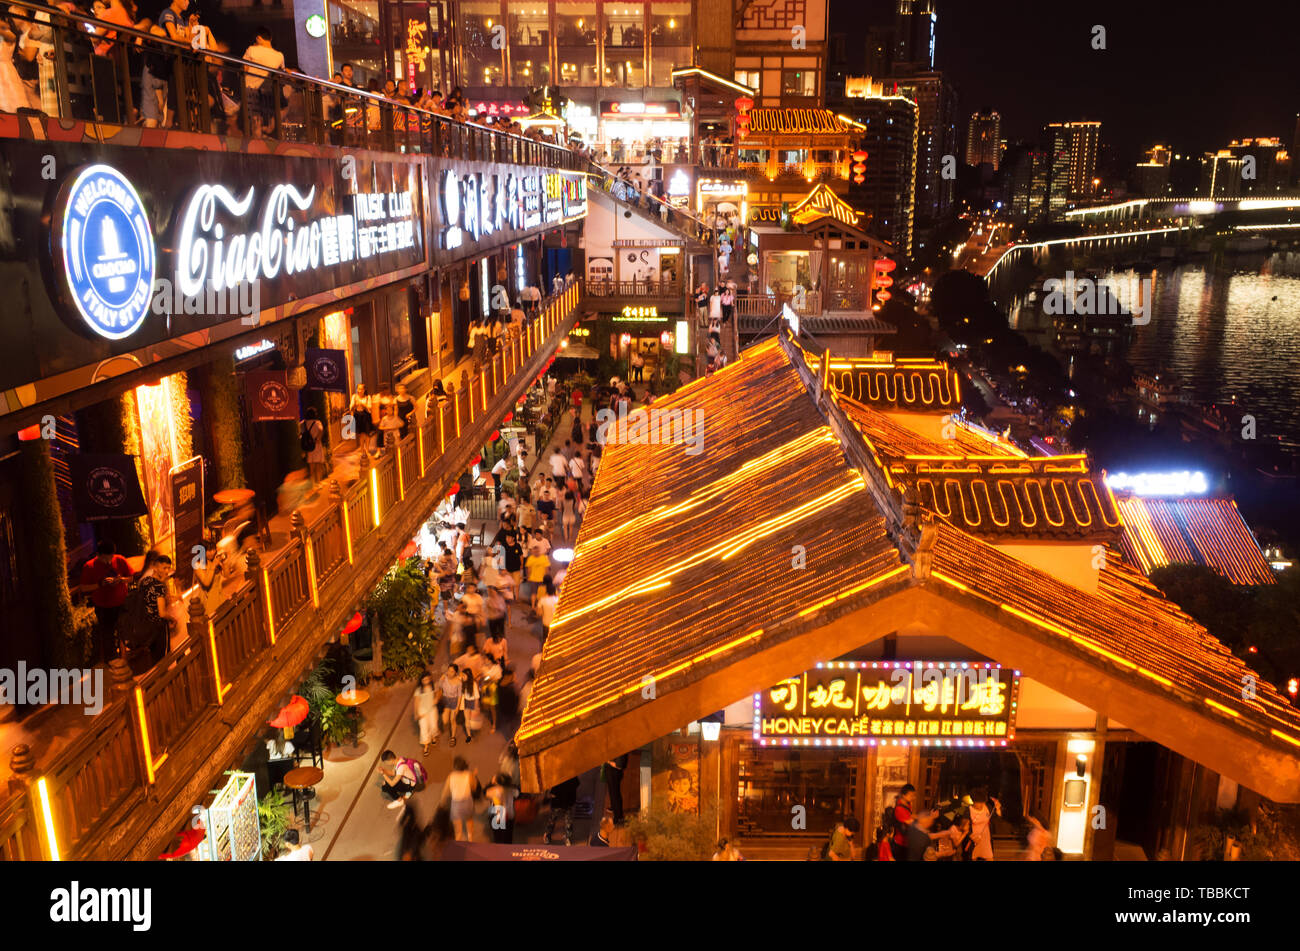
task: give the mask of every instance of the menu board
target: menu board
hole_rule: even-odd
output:
[[[1019,671],[1009,671],[996,664],[980,662],[896,661],[852,662],[835,660],[791,678],[755,695],[753,738],[762,745],[876,745],[1004,746],[1014,737],[1015,712],[1018,700]]]

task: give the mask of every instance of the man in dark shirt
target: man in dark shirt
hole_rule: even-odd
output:
[[[908,861],[907,849],[908,845],[908,830],[911,825],[913,817],[913,806],[915,798],[915,787],[911,784],[906,784],[898,794],[893,811],[893,824],[894,828],[893,843],[893,854],[896,861]]]
[[[96,556],[85,564],[82,570],[78,591],[88,594],[97,617],[91,661],[106,663],[117,655],[116,629],[127,595],[127,584],[133,573],[127,560],[116,553],[115,545],[110,539],[98,542]]]
[[[605,762],[604,767],[605,780],[609,793],[610,805],[615,825],[622,825],[624,817],[623,799],[621,786],[623,777],[628,761],[627,753]]]
[[[504,569],[514,580],[517,594],[522,580],[523,556],[523,550],[518,541],[517,536],[514,530],[504,530],[498,536],[496,543],[500,544],[504,557]]]

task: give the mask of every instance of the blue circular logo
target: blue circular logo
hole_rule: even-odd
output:
[[[89,328],[103,338],[117,339],[128,337],[138,329],[150,310],[156,266],[153,233],[138,193],[127,179],[114,168],[99,163],[82,169],[65,188],[55,219],[60,223],[60,266],[72,303]]]

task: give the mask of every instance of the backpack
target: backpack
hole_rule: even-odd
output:
[[[316,446],[316,438],[310,433],[310,421],[303,421],[300,425],[300,448],[305,453],[309,453],[315,450]]]
[[[427,781],[428,776],[427,771],[421,763],[411,758],[404,758],[399,761],[399,765],[405,764],[415,777],[417,786],[423,786]]]

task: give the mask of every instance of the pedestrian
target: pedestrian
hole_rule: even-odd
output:
[[[427,756],[431,747],[436,746],[438,741],[438,718],[437,695],[432,676],[426,672],[422,677],[414,695],[414,714],[416,718],[419,732],[419,739],[422,746],[423,755]]]
[[[268,75],[265,69],[248,68],[246,72],[245,86],[256,99],[253,114],[253,135],[260,137],[265,132],[275,132],[274,83],[265,82]],[[264,27],[257,30],[254,43],[248,46],[244,54],[243,59],[280,71],[285,68],[284,54],[274,48],[269,30]]]
[[[729,283],[724,289],[721,296],[722,320],[724,324],[729,324],[732,319],[734,309],[735,295],[732,288]]]
[[[102,539],[97,543],[95,556],[83,566],[77,591],[88,595],[97,619],[91,653],[91,663],[106,663],[118,655],[117,628],[128,595],[128,583],[133,574],[128,561],[117,553],[115,543],[109,539]]]
[[[313,485],[317,485],[326,477],[325,429],[319,418],[319,413],[315,407],[308,407],[304,414],[305,418],[300,424],[300,446],[308,466]]]
[[[1038,815],[1031,813],[1026,817],[1030,825],[1027,834],[1027,848],[1020,858],[1025,861],[1043,861],[1052,850],[1052,837],[1045,824]]]
[[[548,817],[545,838],[545,843],[552,846],[554,829],[562,815],[564,820],[564,846],[572,845],[574,829],[574,811],[577,800],[580,778],[575,776],[560,783],[551,789],[551,806]]]
[[[736,846],[728,838],[721,838],[717,844],[716,850],[712,857],[712,861],[743,861],[744,857]]]
[[[400,424],[399,438],[404,439],[410,434],[410,421],[416,410],[415,401],[409,394],[408,387],[403,383],[397,383],[396,388],[396,395],[393,400],[393,405]]]
[[[909,783],[903,786],[896,798],[895,804],[890,813],[887,826],[893,829],[892,853],[896,861],[907,861],[908,836],[907,831],[912,822],[915,797],[915,786]]]
[[[630,356],[631,378],[632,382],[639,382],[643,381],[644,358],[639,350],[634,350]]]
[[[457,716],[461,709],[461,684],[460,673],[455,664],[449,664],[437,684],[438,692],[437,703],[440,713],[440,720],[447,726],[450,739],[450,746],[454,747],[456,743],[455,729]]]
[[[525,560],[524,566],[526,597],[531,606],[535,607],[534,602],[544,579],[548,576],[550,565],[549,555],[530,553]]]
[[[461,695],[459,716],[457,721],[463,726],[465,732],[467,745],[473,741],[473,730],[479,728],[479,702],[480,696],[476,679],[474,669],[462,669],[461,674]],[[473,648],[476,654],[478,649]]]
[[[856,818],[850,817],[838,823],[832,833],[827,853],[827,858],[832,861],[849,861],[855,858],[854,839],[860,827]]]
[[[912,822],[906,831],[907,838],[906,861],[935,861],[938,857],[938,851],[933,844],[934,840],[947,833],[930,831],[938,814],[936,809],[929,812],[916,814]]]
[[[606,761],[602,769],[608,793],[615,826],[622,826],[624,819],[624,812],[622,790],[622,779],[628,763],[628,754],[623,754]]]
[[[552,454],[549,459],[549,463],[554,484],[557,490],[564,488],[567,471],[567,457],[558,447]]]
[[[444,616],[451,603],[457,575],[457,559],[444,541],[440,545],[440,553],[435,562],[435,570],[438,581],[439,599],[444,603]]]
[[[1001,816],[1001,806],[997,799],[988,795],[986,787],[977,787],[970,792],[972,803],[968,811],[971,823],[972,860],[993,861],[993,855],[991,839],[991,821],[994,814]]]
[[[508,607],[505,597],[499,584],[497,585],[489,585],[484,599],[487,635],[489,639],[495,636],[504,640],[506,627],[506,618]]]
[[[428,835],[427,831],[420,823],[413,806],[403,810],[399,822],[398,845],[396,851],[396,860],[401,861],[422,861],[424,857],[424,848]]]
[[[479,702],[490,732],[495,733],[498,727],[499,683],[502,667],[494,662],[491,667],[487,668],[480,679],[478,687],[479,693]]]
[[[575,454],[573,458],[569,460],[568,468],[569,472],[569,477],[576,486],[579,491],[585,488],[587,473],[586,463],[580,454]]]
[[[504,773],[498,773],[484,793],[489,805],[488,813],[492,842],[502,844],[509,844],[513,842],[513,834],[515,822],[515,802],[519,793],[518,789],[511,784],[510,776]]]
[[[536,610],[541,622],[542,631],[540,642],[543,646],[553,621],[558,598],[553,580],[549,574],[544,577],[542,584],[542,591],[536,602]]]
[[[314,857],[314,851],[311,845],[301,843],[299,830],[290,828],[283,833],[281,841],[281,851],[274,861],[312,861]]]
[[[553,531],[556,504],[554,487],[549,480],[542,488],[535,506],[537,511],[540,523],[535,529],[533,537],[540,537],[545,533],[549,533]]]
[[[461,608],[469,617],[471,621],[473,636],[470,640],[471,645],[477,646],[477,633],[486,632],[486,607],[485,600],[478,590],[476,584],[467,584],[461,598]]]
[[[509,466],[507,456],[503,456],[496,461],[491,470],[491,476],[494,486],[494,496],[498,503],[502,500],[502,480],[508,470]]]
[[[488,637],[485,641],[482,654],[490,661],[504,668],[508,665],[508,643],[504,628],[490,632]]]
[[[694,298],[698,321],[702,327],[707,323],[709,303],[709,292],[706,284],[701,283],[697,289]]]
[[[381,793],[390,800],[388,809],[400,809],[411,796],[419,783],[419,779],[409,760],[399,759],[392,750],[384,750],[380,757]]]
[[[358,448],[365,450],[373,449],[372,441],[376,433],[373,419],[371,398],[367,394],[365,385],[359,383],[350,401],[349,412],[352,418],[352,426],[358,442]]]
[[[606,816],[601,819],[598,830],[591,838],[588,844],[593,847],[610,847],[614,829],[614,822],[612,818]]]
[[[474,800],[481,795],[481,787],[476,771],[471,771],[466,760],[460,756],[455,756],[452,770],[443,786],[442,804],[448,806],[455,837],[459,841],[474,841],[473,828]]]
[[[722,317],[722,294],[721,287],[715,287],[709,297],[708,308],[709,306],[708,315],[710,323],[717,321],[720,325]]]
[[[378,428],[381,434],[384,449],[389,450],[396,446],[400,438],[403,422],[397,413],[395,404],[393,400],[384,399],[381,403],[381,413]]]

